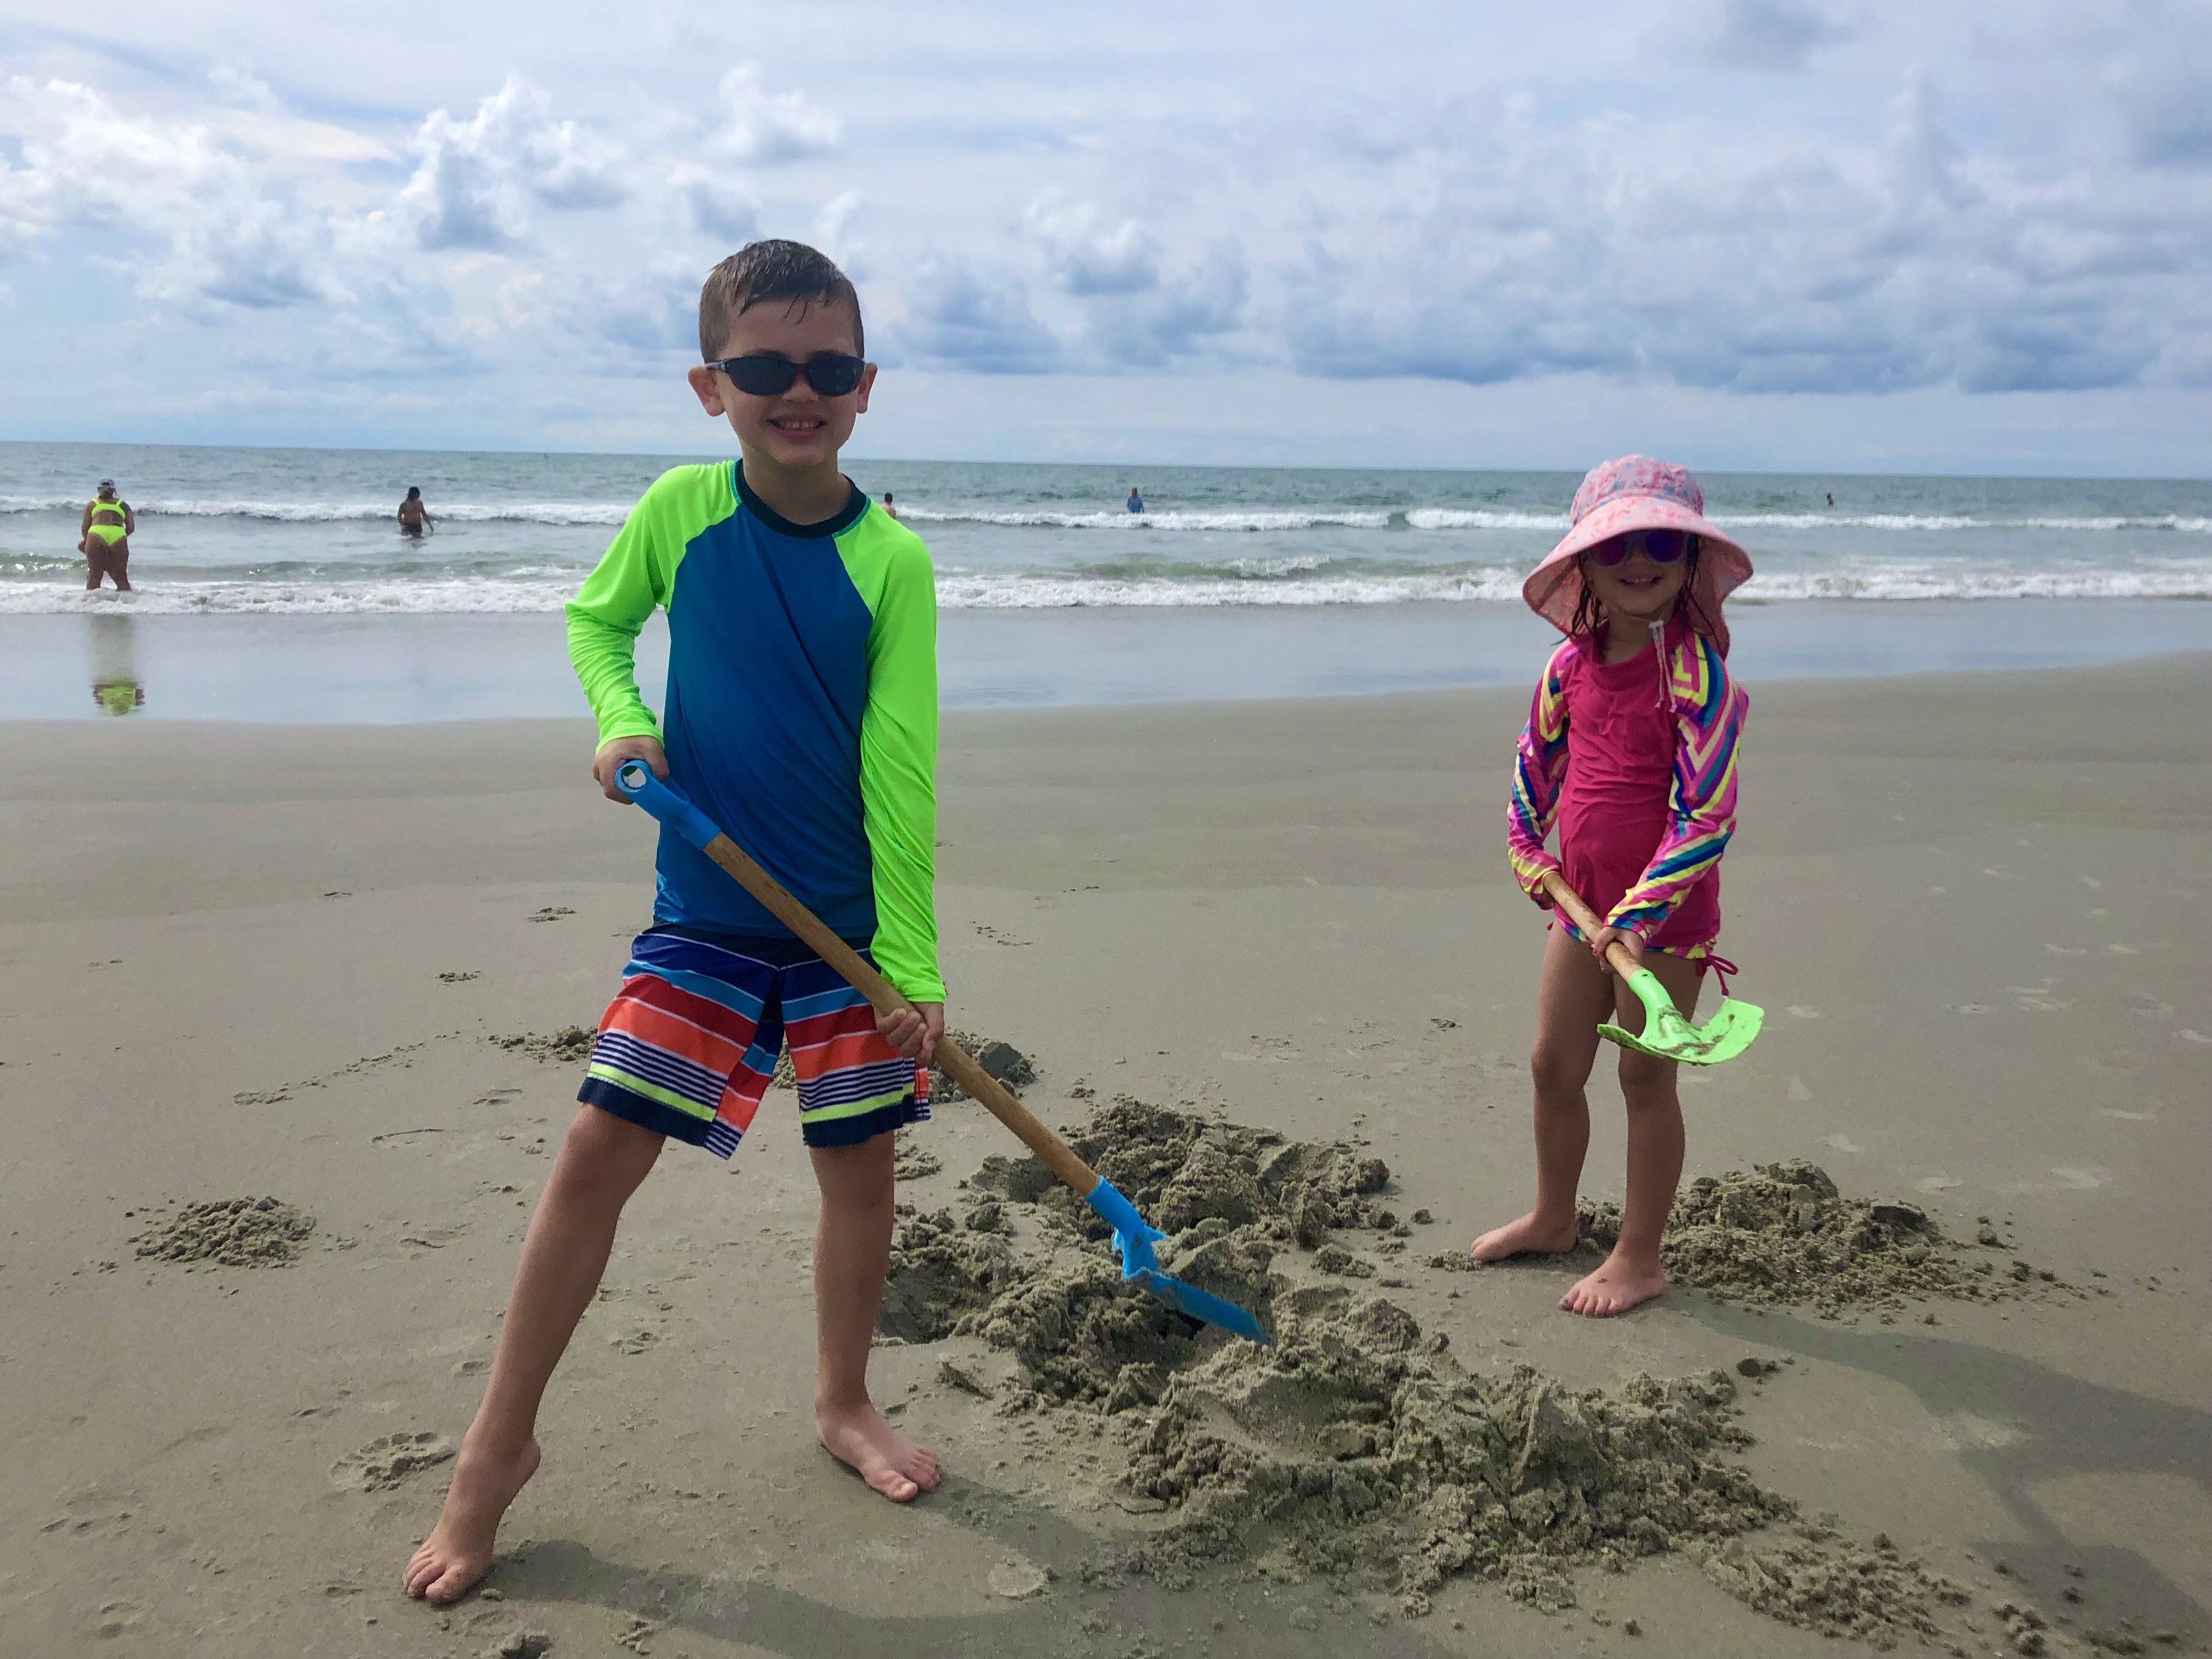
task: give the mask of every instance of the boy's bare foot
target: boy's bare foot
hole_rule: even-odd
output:
[[[1559,1304],[1565,1310],[1589,1317],[1609,1317],[1620,1315],[1660,1295],[1667,1283],[1664,1273],[1655,1266],[1629,1263],[1614,1255],[1571,1288]]]
[[[1480,1236],[1470,1247],[1470,1255],[1479,1264],[1498,1261],[1517,1255],[1559,1253],[1572,1249],[1579,1239],[1579,1220],[1571,1215],[1561,1222],[1540,1222],[1537,1212],[1532,1212],[1513,1222]]]
[[[403,1577],[408,1595],[441,1604],[458,1601],[485,1577],[492,1563],[496,1531],[503,1514],[539,1465],[540,1450],[533,1437],[514,1455],[501,1459],[471,1451],[465,1443],[456,1463],[455,1475],[436,1526],[410,1560]]]
[[[817,1434],[823,1448],[860,1475],[869,1486],[895,1502],[908,1502],[940,1485],[941,1473],[935,1455],[891,1428],[871,1402],[864,1400],[857,1407],[846,1408],[817,1407]]]

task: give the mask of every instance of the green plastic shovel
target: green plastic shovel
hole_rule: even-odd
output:
[[[1639,965],[1626,946],[1616,941],[1608,946],[1605,960],[1643,1003],[1646,1013],[1642,1034],[1634,1034],[1611,1022],[1599,1026],[1600,1036],[1625,1048],[1664,1060],[1700,1066],[1716,1065],[1741,1054],[1754,1040],[1763,1025],[1764,1009],[1724,996],[1711,1018],[1702,1026],[1692,1024],[1676,1007],[1663,983],[1649,969]],[[1546,871],[1542,880],[1556,906],[1571,920],[1587,939],[1595,937],[1605,926],[1557,871]]]

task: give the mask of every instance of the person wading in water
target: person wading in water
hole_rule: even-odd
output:
[[[410,487],[406,496],[398,507],[397,516],[401,532],[408,537],[419,537],[424,534],[427,528],[434,529],[437,521],[429,513],[422,497],[419,487]]]
[[[111,576],[118,591],[132,591],[127,573],[130,534],[135,533],[135,514],[128,503],[118,498],[112,479],[100,480],[96,496],[87,504],[81,524],[81,539],[77,549],[88,558],[88,591],[100,588],[103,575]]]

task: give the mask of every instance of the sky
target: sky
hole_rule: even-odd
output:
[[[795,236],[830,252],[859,283],[880,380],[854,448],[874,457],[1316,465],[1579,468],[1632,448],[1715,468],[2201,477],[2212,471],[2212,1],[1665,0],[1552,7],[1419,0],[1356,8],[1290,0],[738,4],[293,0],[0,0],[0,439],[699,453],[723,448],[688,392],[699,282],[715,260],[757,235]]]

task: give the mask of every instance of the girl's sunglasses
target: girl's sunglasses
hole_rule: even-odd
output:
[[[1634,551],[1641,550],[1652,563],[1668,566],[1685,558],[1695,538],[1691,533],[1675,530],[1657,529],[1630,532],[1600,544],[1589,550],[1587,556],[1597,566],[1612,569],[1626,562]]]
[[[763,354],[707,362],[706,368],[724,373],[739,391],[751,396],[775,397],[787,392],[802,374],[816,393],[827,398],[848,395],[858,389],[866,365],[863,357],[824,353],[813,356],[802,365],[779,356]]]

